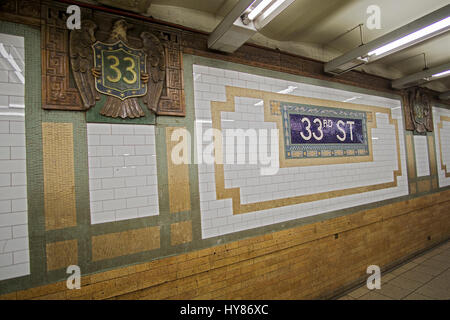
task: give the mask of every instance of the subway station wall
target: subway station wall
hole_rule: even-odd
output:
[[[24,53],[17,56],[25,83],[14,77],[16,71],[7,58],[1,58],[0,80],[11,87],[21,86],[13,96],[11,90],[1,91],[0,141],[0,293],[4,299],[33,299],[37,298],[80,299],[132,298],[139,299],[180,298],[284,298],[291,299],[328,297],[362,281],[368,265],[376,264],[385,269],[450,237],[450,170],[450,111],[439,104],[433,107],[434,132],[418,137],[405,130],[400,96],[223,61],[185,54],[183,60],[186,107],[186,117],[157,116],[155,125],[98,123],[88,122],[83,112],[41,110],[40,32],[33,28],[0,22],[1,44],[12,35],[23,38]],[[67,267],[71,265],[80,266],[81,290],[67,290]],[[187,151],[182,157],[186,162],[175,161],[181,150]],[[12,60],[17,52],[9,48]]]
[[[223,149],[224,165],[204,164],[199,165],[200,206],[202,218],[202,236],[206,238],[249,229],[402,196],[408,194],[403,126],[400,102],[397,100],[272,78],[216,68],[194,65],[195,110],[196,114],[198,150],[200,159],[210,143],[207,133],[211,127],[219,125],[222,133]],[[286,125],[288,119],[287,108],[297,107],[293,114],[310,114],[338,119],[339,115],[345,119],[358,109],[368,116],[363,121],[367,131],[358,144],[332,144],[316,139],[316,144],[305,142],[301,144],[305,151],[288,151],[289,143],[295,147],[301,146],[293,143]],[[258,135],[263,130],[268,138],[271,131],[278,128],[280,137],[272,146],[270,138],[236,141],[236,148],[229,147],[235,137],[226,134],[232,130],[240,134],[253,130],[250,134]],[[261,164],[261,159],[254,160],[255,164],[250,164],[250,153],[259,155],[257,148],[271,151],[275,156],[270,166],[274,168],[270,173],[269,163]],[[237,164],[238,143],[244,144],[242,164]],[[343,137],[341,131],[328,134]],[[296,152],[300,155],[295,158],[288,155]],[[347,156],[337,154],[345,150]],[[304,130],[304,136],[313,135]],[[230,158],[228,150],[235,153]],[[227,158],[237,159],[228,163]],[[313,132],[319,138],[321,133]]]

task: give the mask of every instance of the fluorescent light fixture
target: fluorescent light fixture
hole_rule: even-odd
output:
[[[263,28],[264,27],[277,16],[294,2],[296,0],[276,0],[255,19],[254,22],[255,27],[259,30]]]
[[[225,52],[232,53],[238,49],[241,46],[257,32],[252,22],[250,24],[246,25],[242,22],[241,17],[245,12],[247,12],[251,4],[255,2],[254,0],[240,0],[231,10],[218,25],[210,35],[208,39],[208,48]]]
[[[273,0],[262,0],[256,7],[252,9],[248,15],[248,17],[250,20],[254,20],[272,1]]]
[[[424,37],[450,26],[450,17],[448,17],[424,28],[419,30],[399,39],[392,42],[379,48],[369,52],[368,54],[369,56],[376,55],[381,55],[388,52]]]
[[[276,17],[280,13],[296,0],[239,0],[223,20],[219,24],[211,34],[208,39],[208,48],[228,53],[232,53],[240,47],[262,28]]]
[[[417,73],[411,74],[399,79],[392,81],[392,87],[396,89],[402,89],[414,86],[420,85],[429,81],[435,80],[443,77],[450,76],[450,62],[445,64],[428,69]]]
[[[338,75],[347,72],[364,64],[378,60],[385,56],[396,52],[443,33],[450,30],[450,4],[443,7],[408,24],[378,38],[368,43],[358,47],[328,62],[324,66],[324,71],[331,74]]]
[[[450,74],[450,70],[446,70],[448,71],[444,71],[436,74],[434,74],[430,77],[436,78],[448,75]]]
[[[278,0],[266,10],[264,11],[263,16],[267,17],[268,16],[273,12],[285,2],[285,0]]]

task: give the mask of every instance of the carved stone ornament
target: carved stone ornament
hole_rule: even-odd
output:
[[[87,109],[93,107],[100,98],[100,95],[107,95],[107,99],[99,114],[114,118],[137,118],[145,116],[137,97],[143,97],[143,101],[151,111],[156,112],[163,88],[166,72],[164,47],[159,38],[150,32],[145,31],[140,34],[141,48],[134,48],[129,45],[126,31],[133,26],[121,19],[114,22],[109,38],[105,42],[97,41],[95,35],[97,27],[96,23],[90,20],[83,20],[81,29],[70,31],[70,62],[75,81],[80,93],[83,105]]]
[[[426,132],[433,132],[433,125],[431,107],[430,103],[431,99],[429,95],[419,88],[412,88],[407,91],[404,100],[406,129],[414,132],[420,134],[426,134]]]

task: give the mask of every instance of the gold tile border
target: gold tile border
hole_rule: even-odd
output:
[[[409,183],[409,186],[410,194],[414,194],[418,191],[417,190],[416,182],[413,182]]]
[[[75,187],[74,153],[73,142],[73,123],[42,122],[43,159],[45,226],[46,230],[51,230],[77,226],[76,208]]]
[[[78,265],[78,244],[77,240],[65,240],[67,241],[62,241],[50,243],[46,243],[46,255],[47,271],[58,270],[56,269],[66,268],[71,265]]]
[[[406,134],[406,145],[407,159],[408,175],[409,179],[413,179],[416,178],[416,164],[414,151],[413,142],[413,135],[411,134]]]
[[[442,146],[441,134],[441,130],[443,127],[443,121],[450,122],[450,117],[444,116],[440,116],[440,120],[438,123],[438,138],[439,144],[440,158],[441,170],[443,170],[446,178],[450,177],[450,172],[447,172],[447,166],[443,163]]]
[[[257,202],[248,204],[241,204],[240,197],[240,188],[225,188],[224,175],[222,143],[222,138],[214,139],[214,147],[215,159],[219,159],[215,164],[215,174],[216,194],[217,200],[227,199],[232,198],[233,214],[240,214],[309,202],[368,192],[397,186],[397,177],[402,175],[400,150],[398,121],[392,118],[391,109],[378,107],[354,104],[311,98],[307,98],[290,95],[280,94],[257,90],[226,86],[226,102],[211,101],[211,108],[212,128],[221,131],[221,112],[235,112],[235,107],[234,96],[260,99],[264,101],[264,105],[265,121],[275,121],[270,115],[269,104],[269,100],[279,100],[289,102],[311,104],[325,106],[336,106],[372,112],[386,113],[388,115],[390,124],[394,125],[396,134],[397,155],[398,169],[393,172],[393,182],[389,182],[380,184],[319,193],[266,201]],[[330,162],[324,162],[320,164],[330,164]],[[278,129],[283,128],[277,123]],[[319,163],[314,162],[315,165]]]
[[[172,224],[171,225],[171,245],[173,246],[190,242],[192,241],[192,222],[190,221],[182,221],[184,222],[180,222]]]
[[[435,149],[435,141],[434,136],[429,135],[427,136],[428,142],[428,152],[429,156],[430,168],[431,175],[433,175],[437,174],[436,156]]]
[[[167,156],[168,178],[169,202],[170,212],[175,213],[187,211],[191,210],[189,179],[189,169],[187,164],[175,164],[172,162],[171,155],[173,147],[179,143],[178,141],[172,141],[171,138],[173,132],[178,129],[183,129],[186,133],[186,127],[166,127],[166,136]],[[183,139],[187,139],[186,135]]]
[[[155,226],[153,227],[149,227],[114,233],[103,234],[103,235],[92,236],[92,261],[98,261],[113,258],[156,249],[160,248],[160,226]]]
[[[431,185],[431,180],[427,179],[428,180],[422,180],[417,182],[417,188],[419,193],[425,192],[429,192],[431,189],[432,183]]]

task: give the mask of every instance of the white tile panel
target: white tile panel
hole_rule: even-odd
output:
[[[212,141],[204,138],[202,143],[198,136],[201,128],[203,133],[211,127],[210,101],[225,101],[225,81],[229,76],[235,86],[246,88],[264,90],[278,93],[291,87],[288,94],[309,97],[341,101],[357,97],[349,102],[387,108],[391,108],[392,117],[398,121],[401,164],[403,175],[398,178],[398,187],[359,194],[236,215],[232,213],[232,199],[216,200],[214,166],[202,163],[198,165],[202,235],[203,239],[225,234],[259,227],[299,218],[402,196],[408,193],[406,176],[405,151],[403,131],[403,122],[400,102],[397,100],[282,80],[202,66],[194,65],[194,92],[198,153],[198,157]],[[244,204],[355,187],[370,185],[393,181],[393,171],[397,169],[397,150],[394,126],[390,124],[386,114],[376,113],[377,127],[372,130],[374,162],[303,167],[281,168],[275,176],[261,176],[259,164],[246,164],[224,165],[225,188],[240,188],[241,202]],[[264,107],[260,100],[242,97],[235,97],[235,112],[222,112],[222,129],[276,129],[275,123],[264,122]],[[247,141],[244,156],[249,159]],[[278,142],[272,147],[278,148]],[[224,147],[224,159],[227,151]],[[235,156],[239,152],[235,149]]]
[[[155,143],[155,133],[154,126],[146,125],[96,124],[87,123],[88,140],[89,175],[91,220],[93,224],[158,215],[159,211]]]
[[[417,177],[428,176],[430,175],[429,157],[428,150],[428,146],[427,137],[425,136],[419,136],[415,135],[414,138],[414,143],[415,155],[416,165]]]
[[[24,77],[24,38],[0,33],[0,45],[8,57],[2,56],[0,63],[0,280],[14,278],[30,274],[29,265],[29,245],[28,228],[26,162],[25,141],[25,118],[24,83],[15,75],[15,70]],[[19,71],[14,69],[14,65],[20,67]]]

